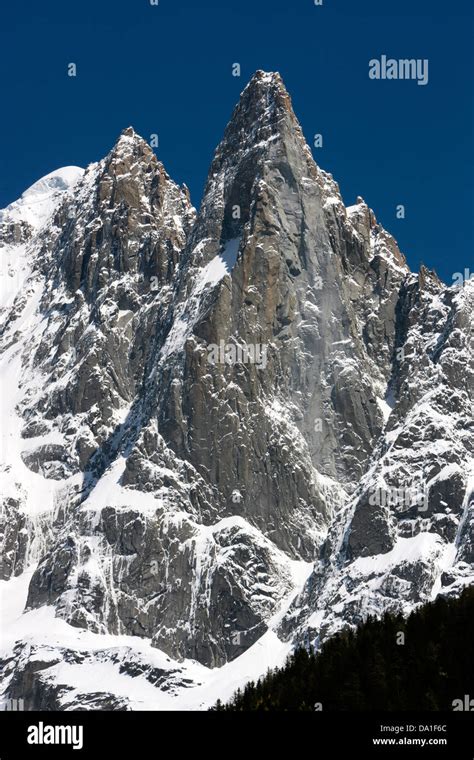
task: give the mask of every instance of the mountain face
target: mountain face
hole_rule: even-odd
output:
[[[386,610],[405,613],[440,594],[456,596],[474,580],[473,280],[449,289],[427,268],[413,275],[397,245],[362,199],[346,209],[335,180],[315,164],[279,75],[257,72],[244,90],[213,159],[199,213],[192,207],[187,189],[174,184],[146,142],[128,127],[105,159],[83,170],[68,166],[43,178],[0,214],[0,255],[3,263],[1,325],[2,439],[1,584],[3,616],[0,669],[3,695],[24,699],[29,709],[194,709],[208,705],[282,660],[296,642],[319,643],[338,630]]]

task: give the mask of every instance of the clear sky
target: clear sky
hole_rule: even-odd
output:
[[[83,166],[106,155],[122,129],[131,125],[147,140],[153,132],[159,135],[158,155],[172,178],[189,186],[194,205],[199,205],[211,157],[243,87],[257,68],[280,72],[292,97],[294,108],[311,147],[315,133],[323,134],[323,148],[312,148],[316,161],[338,181],[347,206],[361,194],[386,228],[395,236],[414,270],[422,261],[451,284],[452,274],[467,267],[474,273],[474,179],[474,104],[474,0],[323,0],[323,6],[314,6],[314,0],[160,0],[156,7],[146,0],[10,0],[0,11],[1,124],[0,129],[0,208],[8,204],[39,177],[65,164]],[[369,79],[369,60],[383,56],[396,59],[429,59],[429,80],[426,87],[411,81]],[[232,63],[241,64],[241,77],[232,77]],[[77,77],[68,77],[68,63],[77,65]],[[405,219],[397,218],[396,209],[400,204],[405,206]]]

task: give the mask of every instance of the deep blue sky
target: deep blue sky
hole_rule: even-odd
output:
[[[312,0],[203,0],[160,0],[157,8],[145,0],[24,0],[10,3],[0,11],[0,55],[2,116],[0,130],[0,207],[5,206],[41,176],[63,165],[85,165],[106,155],[121,130],[131,124],[147,140],[152,132],[160,135],[159,157],[174,180],[188,184],[195,206],[199,204],[210,160],[241,90],[256,68],[281,72],[308,141],[317,133],[323,133],[324,148],[312,150],[318,163],[338,180],[347,206],[362,194],[386,228],[394,234],[413,269],[422,261],[451,283],[452,273],[474,265],[474,179],[474,111],[473,0],[324,0],[323,7],[315,7]],[[368,78],[368,60],[383,55],[395,58],[429,58],[429,82],[424,88],[413,81],[373,81]],[[406,220],[396,219],[396,204],[406,205]],[[77,63],[77,78],[67,77],[67,63]],[[241,63],[242,78],[231,77],[233,62]]]

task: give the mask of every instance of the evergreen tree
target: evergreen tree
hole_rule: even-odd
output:
[[[400,615],[385,614],[380,621],[370,617],[355,631],[347,629],[328,640],[317,655],[310,647],[301,647],[289,656],[283,668],[268,671],[266,676],[238,691],[225,707],[218,701],[213,710],[312,711],[320,702],[325,710],[450,710],[453,700],[469,693],[474,699],[474,587],[469,587],[456,599],[440,599],[415,611],[406,620]]]

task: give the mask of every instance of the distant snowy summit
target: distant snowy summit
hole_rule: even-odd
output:
[[[0,211],[0,223],[9,222],[27,222],[33,229],[38,230],[44,223],[59,203],[60,195],[74,186],[84,173],[82,168],[74,166],[68,166],[56,170],[44,176],[23,192],[22,196],[4,209]]]

